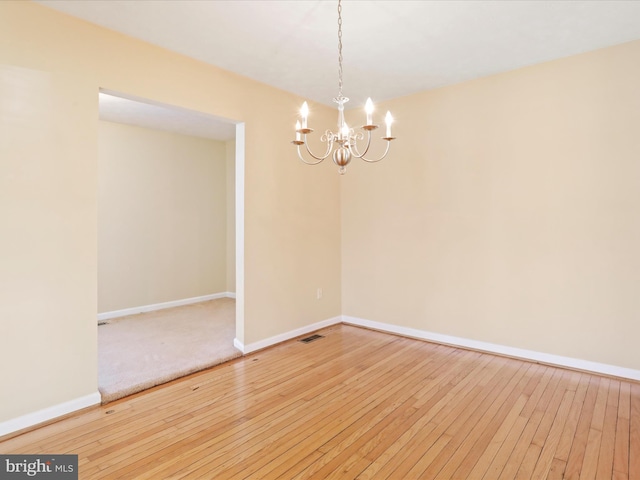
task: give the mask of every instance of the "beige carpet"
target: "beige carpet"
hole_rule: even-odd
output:
[[[232,346],[235,335],[235,299],[223,298],[216,300],[113,319],[98,327],[98,382],[103,404],[151,387],[241,356],[241,352]]]

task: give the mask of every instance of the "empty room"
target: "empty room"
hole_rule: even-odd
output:
[[[58,1],[5,0],[0,7],[0,478],[39,478],[54,470],[63,478],[342,479],[640,479],[640,20],[640,1],[378,1],[372,0]],[[99,92],[113,92],[154,105],[225,120],[234,130],[224,145],[226,230],[219,261],[227,268],[218,283],[199,281],[197,271],[208,267],[207,214],[191,223],[197,234],[187,237],[165,230],[155,243],[148,227],[130,224],[148,239],[137,252],[105,262],[104,137]],[[230,291],[236,299],[233,343],[239,357],[105,403],[99,389],[99,328],[105,312],[127,312],[151,305],[164,313],[177,304]],[[132,211],[149,199],[146,185],[128,185],[126,202],[108,214],[116,222],[135,222]],[[175,213],[177,225],[192,218],[179,206],[197,190],[188,186],[176,194],[159,188],[154,203]],[[145,277],[140,266],[162,247],[163,260],[185,251],[195,257],[187,273],[169,262]],[[150,295],[162,279],[176,282],[175,294]],[[178,164],[162,174],[170,182],[184,178]],[[107,284],[123,301],[105,303]],[[124,273],[106,283],[107,267]],[[166,148],[151,138],[158,160]],[[127,150],[126,164],[141,156]],[[190,282],[199,288],[179,290]]]

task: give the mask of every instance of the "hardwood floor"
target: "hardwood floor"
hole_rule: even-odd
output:
[[[292,341],[113,403],[87,411],[0,443],[1,453],[78,453],[80,479],[305,479],[563,479],[640,479],[640,384],[613,379],[399,337],[341,324],[321,331],[325,337],[308,344]]]

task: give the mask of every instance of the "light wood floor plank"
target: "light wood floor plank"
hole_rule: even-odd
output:
[[[630,413],[631,385],[621,381],[617,415],[614,452],[613,477],[617,479],[628,479],[629,475],[629,439]]]
[[[468,475],[467,479],[482,479],[489,468],[500,448],[505,442],[510,432],[514,431],[515,425],[526,402],[527,398],[522,392],[517,400],[513,405],[507,416],[494,436],[489,441],[484,444],[484,449],[479,459],[478,459]],[[465,471],[461,467],[460,471]]]
[[[580,416],[589,384],[589,380],[585,374],[581,374],[578,387],[575,391],[576,393],[557,447],[555,450],[554,458],[560,461],[556,463],[556,471],[559,465],[566,465],[574,438]]]
[[[479,410],[480,417],[466,435],[459,435],[462,441],[452,454],[448,461],[439,472],[436,478],[445,479],[455,478],[472,470],[480,458],[493,437],[504,422],[510,411],[516,406],[521,394],[526,373],[530,370],[532,365],[523,365],[520,369],[509,381],[503,390],[499,393],[494,391],[485,404],[487,408]]]
[[[589,378],[589,384],[582,407],[580,415],[572,441],[570,451],[567,458],[566,467],[564,475],[567,480],[579,480],[589,434],[589,430],[593,415],[598,389],[601,379],[600,377],[593,376]]]
[[[552,398],[558,386],[560,379],[564,372],[550,369],[551,378],[542,391],[542,388],[536,390],[530,399],[531,400],[532,409],[528,410],[526,405],[524,410],[522,416],[525,416],[525,412],[530,412],[527,423],[504,466],[498,479],[503,480],[510,480],[515,478],[526,457],[528,449],[544,415],[546,405]]]
[[[563,397],[555,415],[547,436],[541,439],[537,445],[540,449],[540,454],[537,459],[534,469],[531,475],[531,479],[543,479],[547,477],[552,467],[554,459],[554,454],[560,441],[561,435],[567,420],[576,392],[572,390],[564,390]],[[553,409],[547,410],[553,415]]]
[[[629,434],[630,438],[629,443],[629,480],[640,480],[640,384],[631,384],[630,411],[630,419]]]
[[[548,403],[543,403],[535,408],[543,414],[539,424],[525,454],[524,459],[519,467],[516,479],[521,480],[534,478],[534,470],[540,461],[544,462],[544,458],[540,459],[542,452],[544,446],[553,444],[553,439],[549,439],[550,430],[553,422],[558,415],[562,415],[562,401],[566,399],[566,395],[567,391],[565,387],[566,381],[570,374],[569,372],[563,372],[553,394]],[[563,419],[559,419],[559,423],[563,423]],[[539,473],[537,478],[542,477]]]
[[[563,473],[566,467],[566,462],[561,460],[555,457],[552,462],[551,467],[545,480],[563,480],[564,476]]]
[[[620,382],[613,379],[610,383],[605,413],[602,425],[602,434],[597,468],[595,478],[612,478],[613,474],[614,453],[616,428],[619,404],[620,386]]]
[[[609,379],[602,379],[600,385],[596,399],[591,423],[587,439],[587,443],[580,475],[580,479],[590,480],[595,479],[596,474],[601,441],[602,441],[602,428],[604,423],[609,385]]]
[[[523,407],[504,440],[498,447],[498,449],[494,457],[482,478],[488,480],[495,480],[501,473],[516,444],[528,422],[528,418],[525,414],[525,408],[531,404],[535,405],[538,391],[542,392],[551,376],[552,369],[538,365],[535,366],[536,374],[529,381],[525,387],[523,393],[526,401]]]
[[[347,325],[337,325],[319,331],[325,338],[307,345],[293,340],[110,404],[82,411],[59,421],[0,442],[1,453],[78,453],[81,479],[233,479],[244,480],[343,479],[487,479],[609,479],[640,480],[640,384],[577,372],[395,336]]]

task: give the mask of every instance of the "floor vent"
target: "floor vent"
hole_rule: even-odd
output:
[[[325,338],[321,335],[316,334],[299,340],[301,342],[305,343],[309,343],[318,339],[323,338]]]

